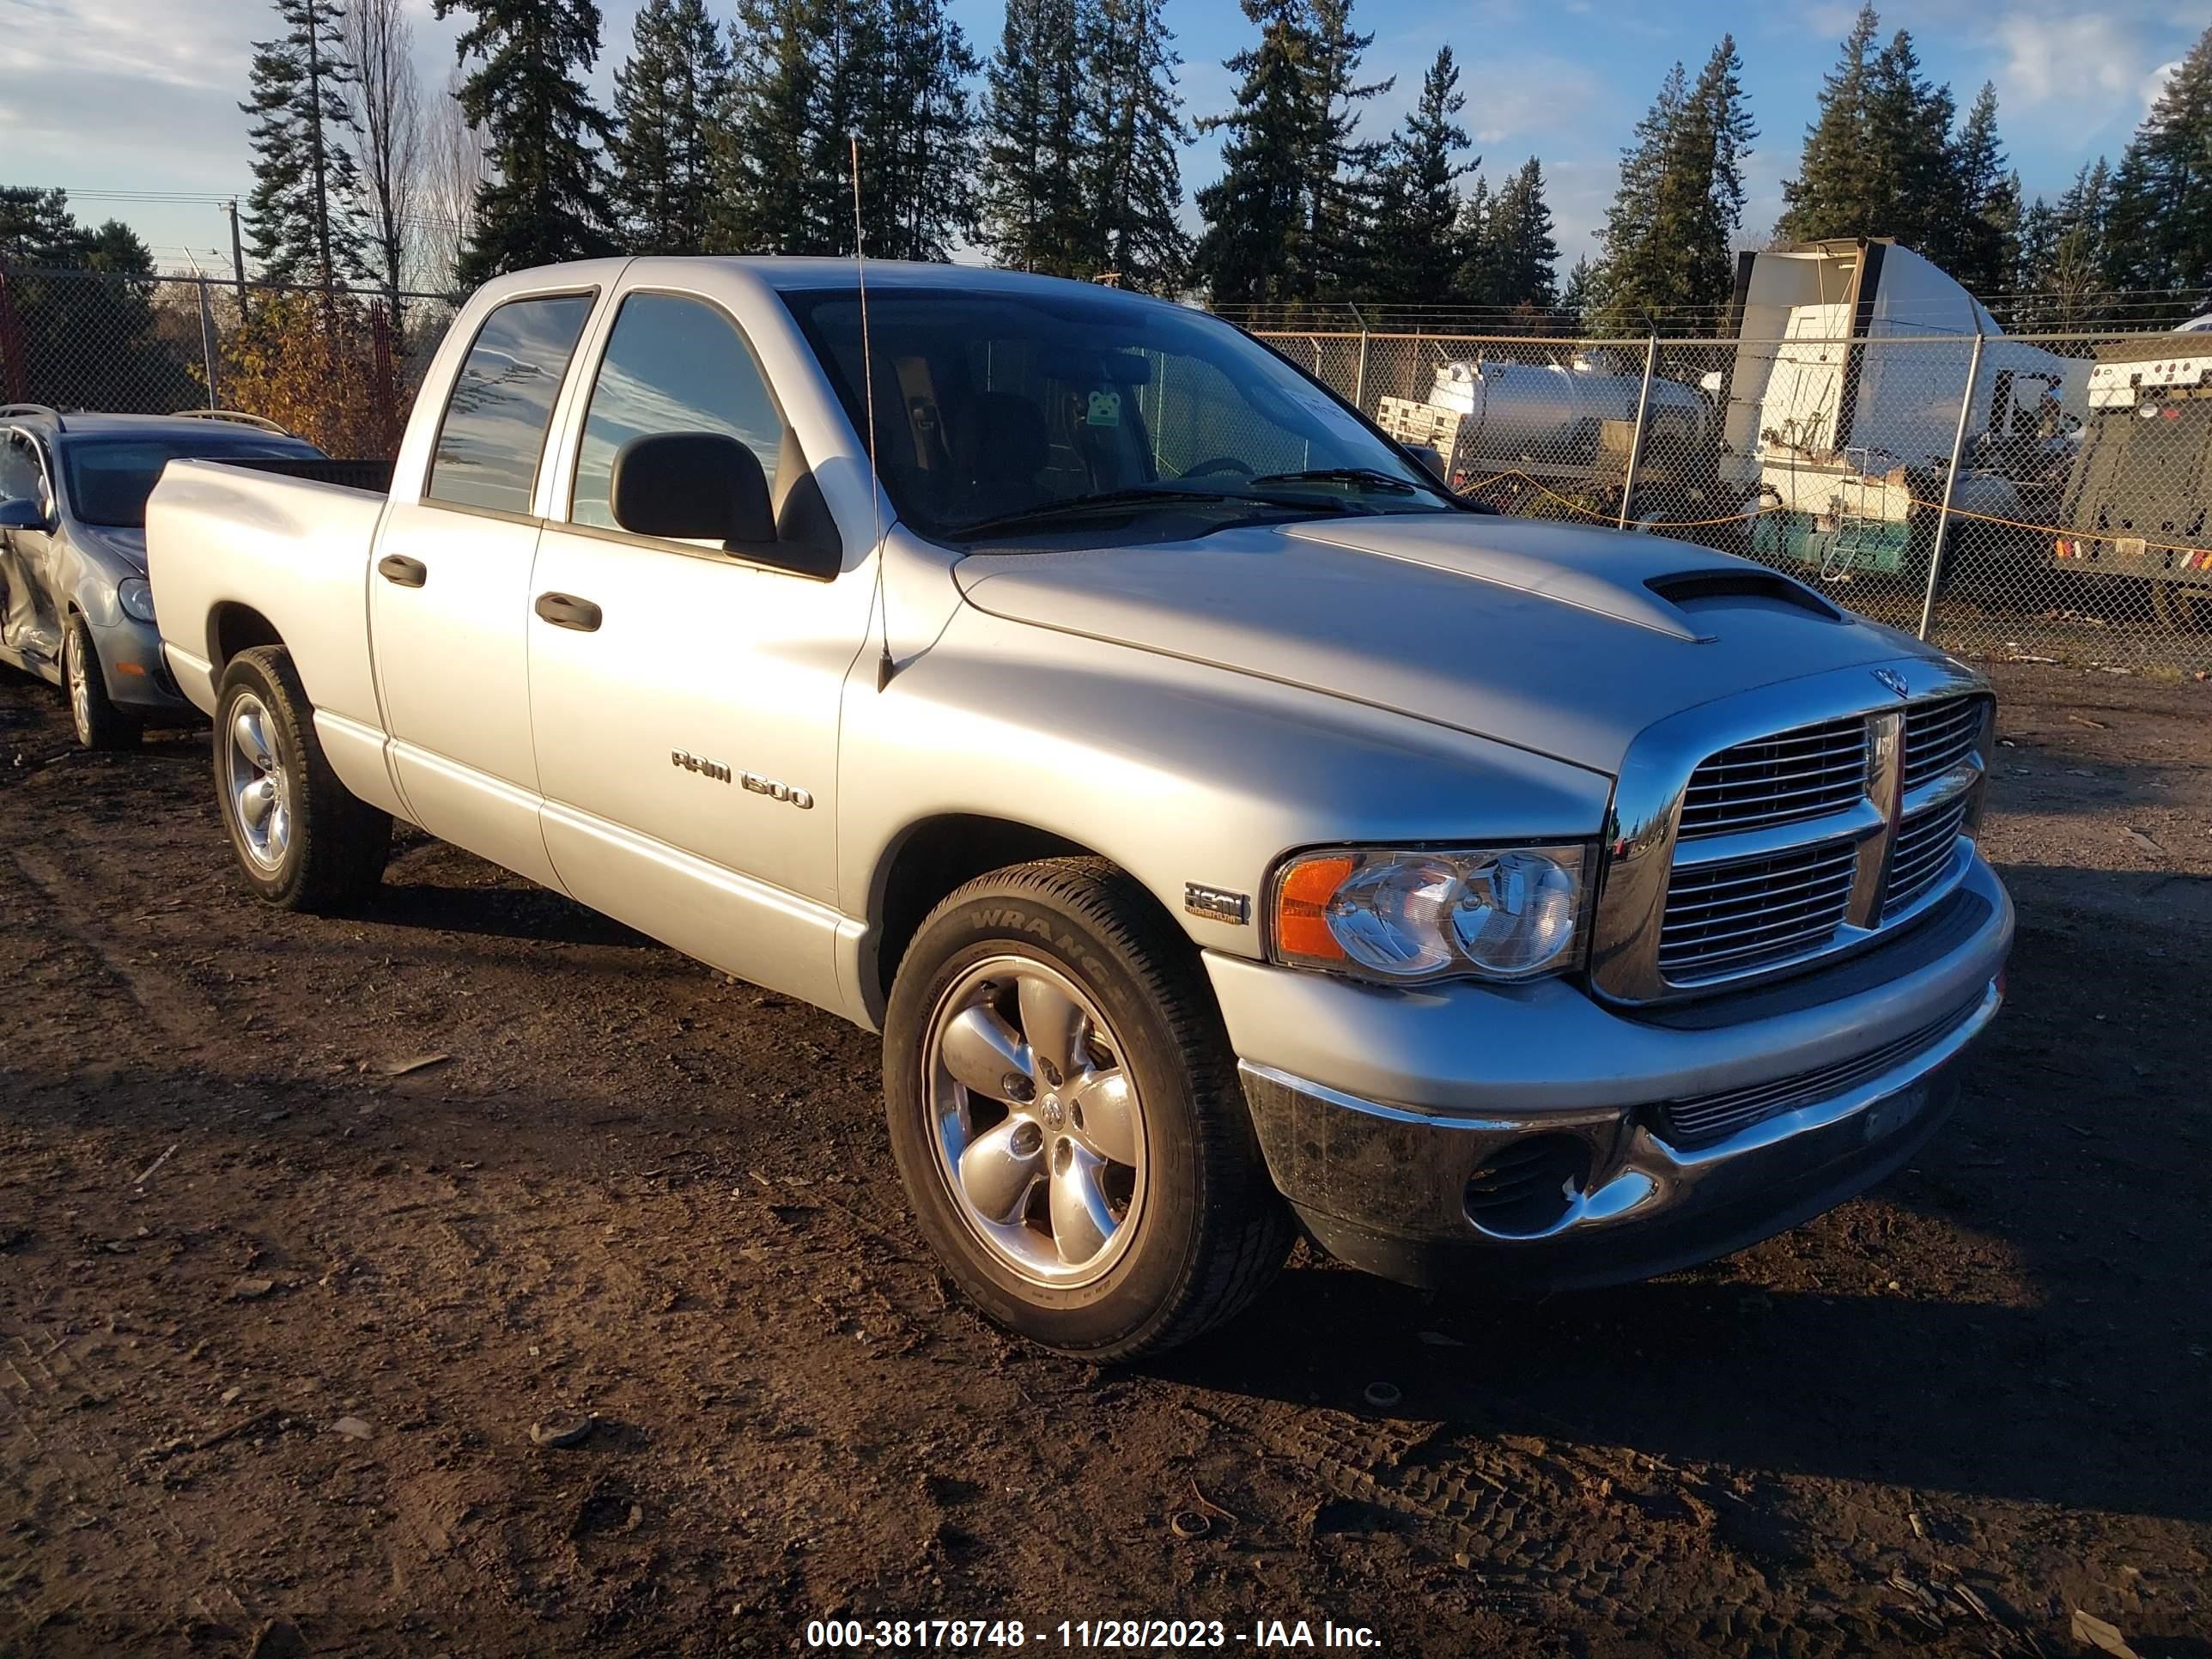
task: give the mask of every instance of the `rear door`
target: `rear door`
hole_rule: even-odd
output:
[[[396,779],[412,814],[425,830],[548,885],[558,885],[538,824],[540,792],[530,726],[527,653],[532,569],[538,543],[538,477],[556,404],[595,295],[574,291],[514,297],[488,313],[453,383],[418,501],[395,497],[382,525],[370,579],[373,650]]]
[[[617,527],[608,501],[613,459],[623,443],[655,433],[708,431],[738,438],[760,459],[775,502],[785,504],[807,466],[749,343],[729,313],[703,295],[654,289],[629,293],[615,313],[580,415],[569,499],[551,504],[537,560],[527,654],[545,843],[563,885],[580,900],[737,975],[823,1003],[835,1003],[836,729],[842,684],[866,635],[872,592],[861,577],[823,580],[713,546],[634,535]]]

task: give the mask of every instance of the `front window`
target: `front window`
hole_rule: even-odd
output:
[[[143,528],[147,500],[167,463],[173,459],[304,459],[320,453],[311,447],[287,441],[213,442],[203,436],[173,438],[70,438],[61,450],[70,512],[78,521],[100,527]]]
[[[879,289],[868,295],[878,462],[882,481],[901,518],[922,533],[955,542],[985,539],[1102,511],[1127,517],[1195,515],[1214,526],[1261,517],[1453,510],[1455,500],[1335,398],[1269,350],[1218,319],[1176,307],[1072,286],[1066,292]],[[859,296],[846,290],[784,295],[863,438],[867,433]]]

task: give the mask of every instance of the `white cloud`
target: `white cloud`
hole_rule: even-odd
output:
[[[2143,78],[2139,88],[2142,115],[2147,116],[2163,94],[2169,81],[2182,67],[2182,60],[2175,59],[2161,64]]]
[[[2007,58],[1996,78],[2004,101],[2014,108],[2030,108],[2059,99],[2079,102],[2087,94],[2109,100],[2130,94],[2142,82],[2143,46],[2110,15],[2014,15],[1999,21],[1992,32]]]

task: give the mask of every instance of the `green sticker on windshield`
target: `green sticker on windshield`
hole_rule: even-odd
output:
[[[1092,426],[1103,427],[1115,427],[1119,425],[1121,399],[1119,393],[1112,391],[1093,391],[1089,393],[1086,423]]]

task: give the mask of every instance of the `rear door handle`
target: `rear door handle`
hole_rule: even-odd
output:
[[[379,560],[378,571],[386,580],[398,586],[417,588],[423,587],[427,580],[427,567],[422,561],[404,556],[388,555]]]
[[[550,592],[538,596],[534,607],[538,616],[552,625],[579,631],[595,631],[601,626],[603,614],[600,607],[593,602],[562,592]]]

